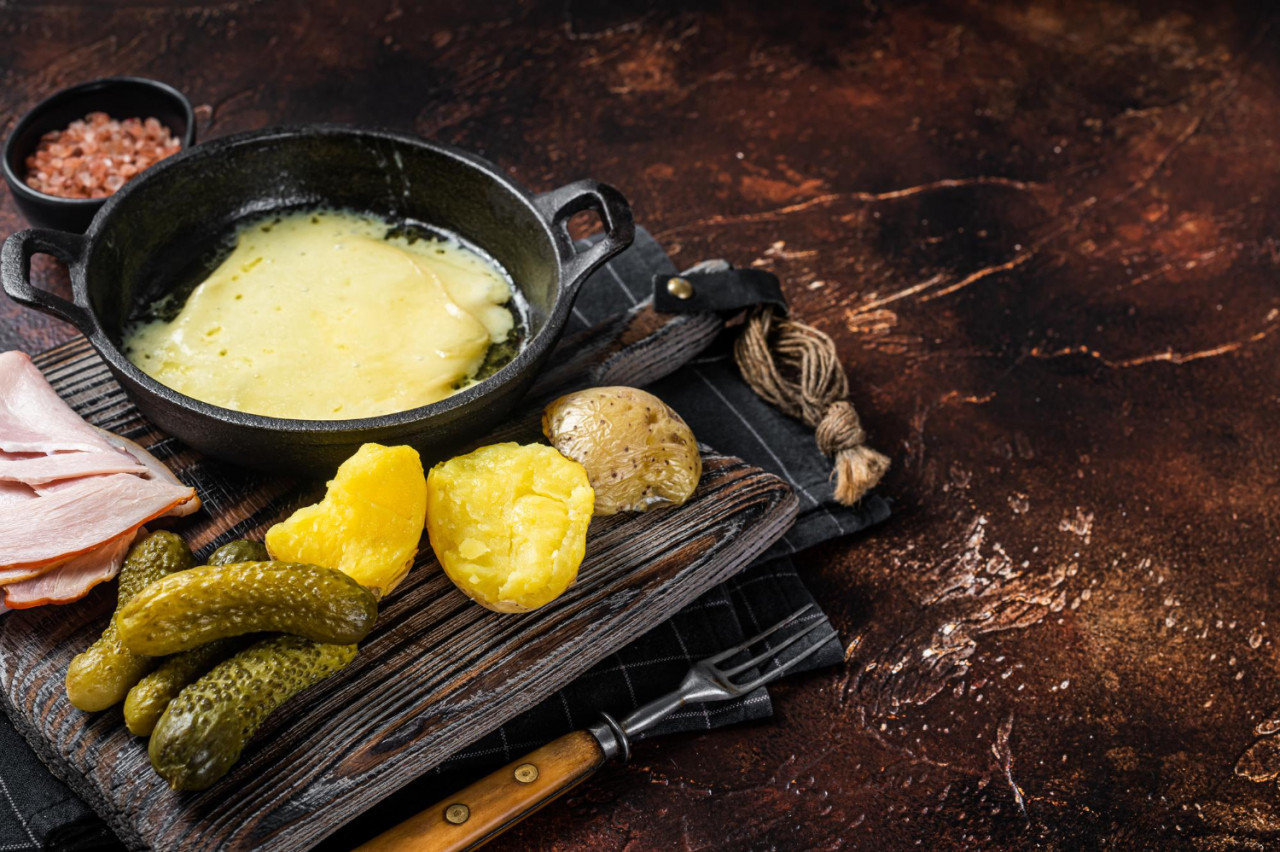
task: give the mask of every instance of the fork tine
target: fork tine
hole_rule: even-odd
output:
[[[715,664],[747,649],[781,629],[793,623],[802,616],[814,608],[814,604],[810,603],[755,636],[748,639],[705,660],[706,663]]]
[[[778,658],[782,651],[819,628],[828,624],[827,619],[824,617],[817,620],[803,630],[790,636],[780,644],[768,649],[740,664],[722,673],[726,677],[732,677],[770,658]]]
[[[735,687],[745,693],[753,690],[781,676],[807,658],[811,656],[824,647],[832,639],[838,635],[834,631],[824,640],[816,642],[811,646],[787,661],[770,669],[752,681]]]

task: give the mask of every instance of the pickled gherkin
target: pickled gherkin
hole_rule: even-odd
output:
[[[234,637],[215,641],[164,659],[159,666],[136,683],[126,697],[123,710],[126,726],[135,736],[146,736],[150,734],[169,703],[188,685],[206,673],[219,663],[245,647],[251,641],[250,637]]]
[[[162,531],[151,534],[132,547],[119,574],[117,608],[98,640],[71,661],[66,677],[66,689],[69,700],[76,708],[91,712],[103,710],[123,700],[132,686],[158,664],[158,660],[132,652],[123,645],[118,633],[118,613],[140,592],[154,581],[166,575],[188,569],[195,563],[191,551],[180,537],[170,532]]]
[[[247,645],[250,639],[237,637],[212,642],[165,658],[156,669],[145,676],[129,690],[123,709],[126,726],[136,736],[148,736],[168,704],[184,687],[206,673],[214,666]],[[219,565],[269,560],[266,548],[261,542],[241,539],[232,541],[217,548],[208,559],[207,565]]]
[[[117,615],[119,635],[124,646],[134,653],[155,656],[179,653],[218,639],[258,632],[289,633],[324,643],[347,644],[362,640],[373,627],[377,614],[377,601],[371,593],[341,571],[310,565],[279,562],[254,562],[200,567],[159,579],[132,599]]]
[[[270,560],[265,543],[242,539],[232,541],[217,548],[209,558],[206,564],[211,565],[223,565],[246,562],[261,562]]]
[[[356,645],[326,644],[288,635],[265,638],[215,666],[211,671],[187,687],[170,702],[151,735],[148,752],[154,768],[174,790],[200,790],[209,787],[232,767],[255,732],[270,714],[293,695],[343,669],[356,657]]]

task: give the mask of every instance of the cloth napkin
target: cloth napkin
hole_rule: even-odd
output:
[[[854,533],[889,517],[888,502],[873,492],[851,509],[833,500],[829,461],[820,453],[810,430],[766,405],[741,380],[729,354],[730,330],[691,362],[649,388],[679,412],[701,442],[770,471],[793,485],[800,502],[797,522],[760,560],[732,579],[714,589],[635,642],[607,658],[545,701],[458,753],[418,781],[371,809],[322,844],[322,849],[349,849],[489,771],[560,735],[595,722],[602,710],[618,717],[678,685],[690,663],[743,640],[814,600],[797,572],[803,550],[833,538]],[[0,852],[45,849],[90,850],[121,848],[113,834],[71,791],[51,776],[5,719],[0,726]],[[672,275],[678,270],[653,238],[641,228],[633,245],[594,274],[583,286],[565,336],[598,324],[651,298],[653,275]],[[771,716],[772,707],[766,687],[734,701],[690,706],[666,719],[648,735],[704,730]],[[844,652],[839,642],[831,641],[800,667],[805,670],[839,663]],[[821,617],[815,608],[808,621]]]

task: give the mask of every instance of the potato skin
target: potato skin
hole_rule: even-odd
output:
[[[427,526],[430,544],[445,573],[461,591],[486,608],[500,612],[525,612],[552,602],[573,583],[585,553],[587,529],[592,515],[593,495],[583,467],[547,446],[504,443],[487,446],[434,466],[427,476],[428,505]]]
[[[508,601],[489,602],[473,594],[468,589],[458,586],[462,591],[476,603],[485,608],[491,611],[511,614],[529,612],[533,608]]]
[[[584,466],[596,496],[595,515],[611,515],[623,511],[642,512],[666,506],[680,506],[689,499],[701,478],[702,461],[693,433],[681,417],[658,397],[636,388],[616,386],[593,388],[568,394],[552,402],[544,411],[541,428],[550,442],[563,454]]]

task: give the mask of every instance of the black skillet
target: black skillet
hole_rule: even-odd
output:
[[[43,229],[28,229],[9,236],[0,255],[0,274],[5,292],[17,302],[66,320],[83,332],[145,416],[162,429],[204,453],[259,469],[310,475],[328,475],[362,443],[411,444],[432,461],[481,434],[512,408],[535,377],[563,328],[581,284],[592,271],[632,243],[634,226],[629,205],[613,187],[593,181],[580,181],[541,195],[532,195],[485,160],[452,148],[397,133],[329,126],[262,130],[203,143],[153,166],[112,196],[83,235]],[[348,208],[423,223],[457,235],[487,251],[508,272],[528,302],[527,338],[515,358],[482,382],[431,405],[379,417],[333,421],[280,419],[238,412],[195,400],[160,384],[133,365],[120,350],[122,328],[137,311],[178,282],[239,220],[268,212],[309,206]],[[70,301],[31,285],[30,258],[35,253],[48,253],[69,265],[73,296]],[[567,232],[566,219],[583,210],[594,210],[604,222],[604,238],[580,251]]]

